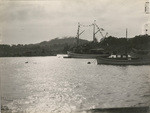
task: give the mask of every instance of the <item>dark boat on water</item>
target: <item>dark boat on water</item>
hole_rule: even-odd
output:
[[[70,52],[68,51],[67,53],[69,58],[93,58],[102,57],[106,57],[110,56],[110,53],[106,52],[104,49],[100,48],[101,49],[92,49],[91,48],[90,53],[78,53]]]
[[[101,64],[114,65],[150,65],[150,51],[144,50],[139,50],[133,49],[133,51],[129,54],[126,53],[125,55],[119,55],[120,56],[122,57],[117,57],[118,55],[116,55],[115,59],[114,57],[110,57],[102,58],[104,57],[99,57],[95,58],[97,59],[97,64]],[[127,38],[127,29],[126,31],[126,40]]]
[[[97,59],[97,64],[101,64],[114,65],[150,65],[150,59],[146,59],[136,58],[127,58],[129,59],[125,58],[104,58],[100,57],[98,58]]]

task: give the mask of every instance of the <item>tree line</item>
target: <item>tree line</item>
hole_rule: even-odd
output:
[[[21,44],[13,45],[4,44],[0,44],[0,57],[13,57],[30,56],[54,56],[58,54],[62,54],[66,53],[66,52],[69,48],[70,47],[75,46],[76,38],[72,37],[64,37],[62,38],[56,38],[49,41],[44,41],[40,43],[32,44],[23,44],[25,45]],[[80,39],[81,44],[87,43],[88,41]]]
[[[150,50],[150,35],[140,35],[138,36],[134,36],[136,37],[125,39],[127,38],[119,38],[111,36],[108,37],[103,39],[99,42],[95,42],[79,39],[79,45],[76,44],[77,40],[75,37],[70,37],[56,38],[52,40],[39,43],[35,44],[28,44],[22,45],[24,44],[12,45],[0,44],[0,57],[12,57],[31,56],[51,56],[64,53],[63,54],[67,53],[67,51],[73,51],[79,53],[89,53],[91,48],[92,49],[103,48],[105,51],[116,54],[121,54],[127,52],[131,52],[133,48],[140,50]]]
[[[140,36],[136,36],[132,38],[119,38],[111,36],[108,37],[103,39],[99,42],[93,43],[95,42],[90,42],[86,44],[78,46],[79,47],[75,47],[69,48],[70,51],[74,51],[80,53],[87,53],[91,52],[88,50],[93,49],[103,48],[106,51],[113,54],[123,54],[127,52],[131,52],[133,48],[139,50],[150,50],[150,35],[138,35]]]

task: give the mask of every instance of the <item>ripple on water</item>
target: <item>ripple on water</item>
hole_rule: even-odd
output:
[[[64,59],[53,57],[25,57],[21,58],[1,58],[4,60],[0,60],[0,66],[3,70],[1,80],[2,78],[2,104],[5,105],[14,112],[22,111],[28,113],[35,113],[41,111],[42,113],[53,112],[69,112],[84,109],[97,108],[118,107],[141,106],[145,106],[150,105],[150,88],[150,75],[149,66],[114,66],[98,65],[94,64],[90,65],[87,65],[87,62],[93,62],[93,60],[85,59]],[[25,64],[24,62],[27,61],[31,63]]]

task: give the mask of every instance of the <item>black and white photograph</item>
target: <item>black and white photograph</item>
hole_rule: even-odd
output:
[[[150,113],[150,0],[0,0],[0,113]]]

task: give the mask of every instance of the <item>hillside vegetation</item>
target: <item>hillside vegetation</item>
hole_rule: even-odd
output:
[[[110,36],[102,40],[100,41],[102,42],[96,43],[90,42],[87,44],[86,44],[76,47],[71,48],[70,46],[70,50],[73,51],[80,53],[86,53],[91,52],[88,50],[92,49],[101,48],[105,49],[105,51],[106,51],[113,54],[123,54],[127,52],[131,52],[134,47],[134,49],[143,50],[150,50],[150,36],[148,35],[140,35],[138,36],[134,36],[136,37],[125,39],[127,38],[119,38]]]
[[[125,39],[127,38],[119,38],[110,36],[102,40],[98,43],[88,42],[90,41],[80,39],[79,41],[79,45],[77,47],[76,41],[77,43],[77,39],[73,37],[65,37],[60,39],[58,38],[53,39],[49,41],[44,41],[40,43],[24,45],[20,44],[16,45],[7,45],[1,44],[0,47],[0,57],[6,57],[25,56],[50,56],[58,54],[67,53],[67,51],[73,51],[79,53],[89,53],[90,49],[102,48],[111,53],[118,54],[123,54],[127,51],[128,52],[132,51],[132,48],[143,50],[150,50],[150,36],[148,35],[140,35],[138,36],[134,36],[136,37]]]
[[[76,38],[72,37],[66,37],[59,39],[60,38],[56,38],[49,41],[44,41],[40,43],[32,44],[24,44],[26,45],[21,44],[15,45],[11,45],[1,44],[0,47],[0,57],[7,57],[24,56],[51,56],[62,53],[66,53],[66,52],[70,46],[71,47],[72,47],[76,45]],[[84,44],[89,42],[88,41],[80,39],[80,44]]]

